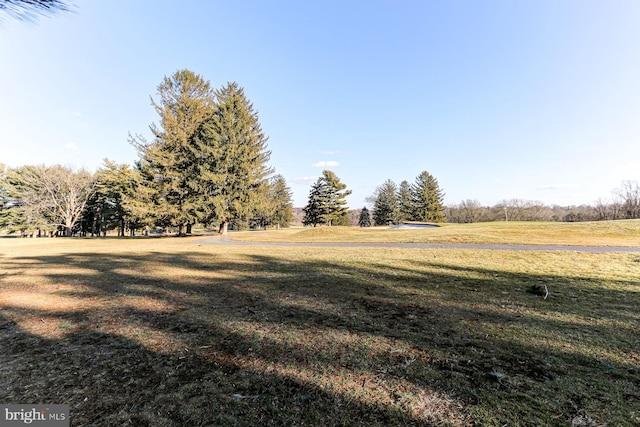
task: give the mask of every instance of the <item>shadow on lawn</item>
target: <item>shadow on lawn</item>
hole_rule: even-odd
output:
[[[68,308],[44,307],[0,301],[1,386],[0,401],[15,403],[70,403],[74,425],[472,425],[481,416],[484,424],[534,425],[563,425],[585,411],[608,417],[601,420],[623,426],[635,408],[628,403],[640,381],[638,368],[571,349],[581,338],[621,332],[601,326],[589,332],[589,325],[571,323],[547,314],[561,311],[562,301],[544,301],[513,289],[551,279],[540,275],[509,275],[496,271],[439,265],[436,272],[398,268],[387,264],[353,267],[336,262],[288,261],[277,256],[243,255],[230,260],[223,256],[195,252],[178,254],[152,253],[142,255],[87,253],[13,259],[3,267],[13,272],[1,278],[4,287],[12,286],[12,275],[33,267],[53,282],[46,294],[68,302]],[[629,330],[627,339],[617,339],[604,350],[633,354],[640,339],[639,331]],[[55,330],[37,333],[21,324],[55,323]],[[627,292],[607,291],[609,299],[630,298]],[[517,401],[517,411],[499,404],[506,399]],[[620,320],[615,307],[606,314]],[[527,333],[538,334],[538,340],[526,340]],[[594,339],[595,347],[608,341]],[[169,279],[158,275],[166,269]]]

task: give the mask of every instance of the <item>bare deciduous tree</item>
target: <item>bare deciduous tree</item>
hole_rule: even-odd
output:
[[[490,220],[486,213],[487,208],[483,207],[478,200],[467,199],[458,204],[447,207],[446,212],[447,221],[454,223],[469,223],[480,222]]]
[[[82,170],[76,172],[69,168],[57,165],[48,167],[43,165],[37,166],[25,166],[14,169],[8,169],[2,181],[3,191],[11,197],[11,205],[6,211],[15,213],[14,222],[22,229],[34,229],[64,227],[64,235],[70,236],[74,227],[80,219],[87,201],[93,190],[93,178],[89,172]]]
[[[619,198],[623,217],[627,219],[635,219],[640,218],[640,185],[635,181],[624,181],[621,187],[615,190],[614,194]]]

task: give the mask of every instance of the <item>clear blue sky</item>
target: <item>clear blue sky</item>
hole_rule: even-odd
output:
[[[163,77],[185,67],[201,75],[217,88],[231,80],[239,83],[253,102],[272,150],[271,163],[293,189],[295,206],[305,206],[310,183],[326,168],[333,170],[354,193],[347,199],[351,208],[359,208],[385,179],[413,181],[423,169],[437,177],[448,205],[472,198],[490,206],[503,199],[518,198],[563,205],[589,203],[608,198],[623,180],[640,180],[640,2],[631,0],[431,1],[257,1],[79,0],[75,13],[38,19],[34,24],[4,18],[0,31],[0,162],[12,166],[56,163],[96,170],[105,158],[133,165],[137,154],[128,142],[128,133],[150,136],[148,126],[158,119],[149,102]]]

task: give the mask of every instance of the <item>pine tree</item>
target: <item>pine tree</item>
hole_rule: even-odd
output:
[[[158,87],[159,102],[152,99],[153,106],[160,117],[160,126],[152,124],[150,128],[154,136],[154,141],[148,142],[139,136],[131,140],[138,150],[140,157],[138,164],[142,187],[139,193],[138,216],[154,217],[156,222],[162,226],[177,226],[179,234],[183,234],[184,229],[197,221],[201,207],[203,189],[200,185],[198,167],[204,160],[194,143],[195,137],[205,120],[211,116],[215,107],[214,97],[208,81],[189,70],[179,70],[170,77],[166,77]]]
[[[379,226],[382,225],[396,224],[399,220],[399,216],[397,192],[397,186],[392,180],[388,179],[380,186],[376,189],[375,196],[373,217],[375,225]]]
[[[267,149],[267,139],[262,130],[252,104],[246,97],[242,88],[236,83],[229,83],[215,92],[217,104],[215,111],[202,125],[195,140],[195,146],[199,157],[198,168],[199,185],[203,188],[202,198],[199,206],[203,221],[207,223],[218,222],[221,234],[226,234],[229,223],[244,224],[257,215],[266,202],[269,176],[273,171],[267,164],[271,154]]]
[[[359,219],[358,224],[361,227],[370,227],[371,225],[371,220],[369,211],[366,206],[362,208]]]
[[[432,175],[424,170],[417,178],[411,189],[412,199],[412,204],[414,211],[413,219],[417,221],[434,222],[444,222],[444,209],[443,202],[444,194],[440,188],[437,181]]]
[[[400,184],[398,190],[397,198],[398,202],[399,220],[398,222],[409,221],[413,219],[413,211],[411,191],[411,186],[407,180],[403,180]]]
[[[105,158],[104,166],[96,172],[96,189],[85,210],[86,224],[85,231],[90,232],[92,236],[108,230],[118,228],[118,236],[124,236],[126,227],[133,233],[136,229],[143,228],[145,218],[141,218],[134,215],[129,207],[130,203],[138,198],[137,192],[138,190],[136,177],[137,171],[126,164],[118,164]]]
[[[325,206],[325,212],[323,216],[324,222],[328,225],[347,225],[348,223],[346,201],[346,196],[351,195],[351,190],[346,190],[347,186],[341,182],[335,173],[329,170],[325,170],[323,173],[324,188],[325,192],[324,196]]]
[[[287,186],[285,178],[281,175],[276,175],[271,181],[269,188],[269,195],[268,199],[273,208],[273,209],[268,219],[268,224],[275,224],[277,228],[286,227],[293,221],[293,206],[291,189]]]
[[[310,190],[308,204],[303,208],[304,216],[302,222],[304,226],[311,225],[315,227],[319,224],[324,223],[324,216],[325,212],[324,201],[324,184],[322,178],[319,178],[312,186]]]
[[[313,225],[314,227],[319,224],[336,225],[348,225],[346,201],[345,197],[351,194],[351,190],[346,190],[346,185],[342,183],[335,173],[329,170],[325,170],[322,177],[319,178],[310,190],[309,201],[307,205],[303,210],[305,213],[303,220],[303,225]]]
[[[25,178],[36,174],[36,168],[32,166],[24,166],[16,168],[9,168],[4,165],[0,165],[0,227],[4,228],[9,233],[20,232],[21,235],[31,234],[38,229],[55,229],[55,226],[48,221],[42,214],[42,212],[35,203],[38,197],[37,190]],[[35,193],[35,198],[29,195]]]

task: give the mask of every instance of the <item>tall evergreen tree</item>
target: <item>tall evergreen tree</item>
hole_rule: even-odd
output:
[[[413,209],[411,191],[411,185],[407,180],[403,180],[400,184],[398,188],[398,192],[397,196],[398,202],[399,222],[406,221],[410,221],[413,217]]]
[[[351,195],[351,190],[347,190],[345,184],[341,182],[335,173],[329,170],[324,170],[322,175],[311,188],[307,206],[303,209],[305,213],[303,220],[304,225],[314,225],[314,228],[317,224],[338,225],[348,225],[346,201],[346,196]]]
[[[371,220],[369,211],[366,206],[362,208],[359,218],[358,225],[361,227],[371,227]]]
[[[169,77],[165,77],[158,87],[159,101],[152,100],[152,104],[160,117],[160,125],[152,124],[150,128],[154,136],[154,141],[148,142],[140,137],[132,138],[132,143],[137,147],[140,157],[139,166],[142,187],[139,194],[141,198],[139,216],[153,216],[160,225],[178,227],[179,234],[183,234],[184,228],[196,222],[202,198],[203,190],[200,185],[198,167],[203,159],[194,143],[194,138],[206,120],[212,116],[215,107],[214,94],[207,80],[187,69],[178,71]]]
[[[399,223],[399,215],[397,191],[397,186],[392,180],[388,179],[380,186],[376,189],[375,196],[373,217],[375,225],[386,225]]]
[[[417,178],[411,189],[413,212],[413,220],[429,222],[444,222],[444,209],[443,202],[444,194],[440,188],[436,179],[430,173],[423,171]]]
[[[293,220],[293,206],[291,189],[287,186],[285,178],[281,175],[276,175],[271,181],[269,188],[269,193],[268,200],[272,207],[272,210],[268,219],[269,224],[275,224],[278,228],[283,227],[287,227]]]
[[[352,193],[352,191],[345,188],[347,188],[346,184],[342,183],[336,174],[328,169],[323,172],[324,189],[325,193],[324,195],[325,211],[323,218],[327,225],[348,225],[348,219],[347,214],[348,208],[346,205],[346,197]]]
[[[124,236],[126,227],[132,232],[144,226],[144,218],[136,217],[128,205],[133,200],[138,199],[137,190],[137,171],[126,164],[118,164],[105,158],[104,166],[95,173],[95,191],[88,203],[85,212],[87,222],[85,231],[98,236],[107,230],[118,229],[118,236]]]
[[[303,208],[304,216],[302,222],[304,226],[311,225],[316,226],[324,223],[325,205],[324,206],[325,194],[324,183],[321,177],[312,185],[309,194],[308,204]]]
[[[44,216],[42,211],[37,204],[37,190],[25,180],[26,176],[32,175],[36,174],[35,167],[31,166],[24,166],[17,168],[9,168],[4,165],[0,165],[0,227],[5,229],[10,233],[20,232],[22,235],[31,234],[36,230],[40,230],[44,229],[48,231],[54,230],[55,226]],[[36,194],[35,198],[31,198],[30,194]]]
[[[218,223],[222,234],[226,234],[230,222],[243,223],[254,217],[265,204],[268,189],[269,177],[273,171],[267,164],[270,158],[270,152],[267,148],[267,138],[263,132],[252,104],[246,97],[242,88],[236,82],[228,84],[215,92],[217,104],[215,111],[202,125],[194,142],[199,157],[198,172],[199,184],[204,191],[198,208],[205,223]]]

